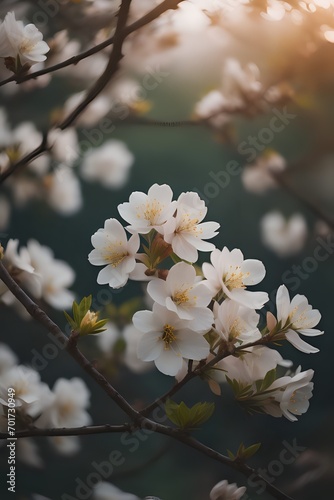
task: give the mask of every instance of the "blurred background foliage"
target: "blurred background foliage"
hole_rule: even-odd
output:
[[[91,249],[90,237],[109,217],[118,217],[117,205],[127,200],[132,190],[146,191],[154,183],[167,183],[173,188],[175,199],[182,191],[197,190],[202,193],[212,179],[209,174],[225,171],[228,161],[235,160],[244,167],[246,158],[237,151],[238,144],[267,126],[272,113],[254,117],[236,116],[226,139],[203,125],[176,124],[167,126],[118,122],[114,132],[103,139],[117,138],[125,142],[136,158],[129,181],[122,189],[112,191],[95,184],[83,183],[84,208],[72,217],[60,217],[38,200],[22,209],[14,208],[7,238],[18,238],[23,245],[31,237],[53,249],[57,257],[66,260],[78,273],[74,288],[78,298],[91,294],[96,297],[100,289],[96,282],[97,269],[88,263],[87,256]],[[194,435],[209,445],[225,453],[227,448],[235,452],[242,440],[247,446],[261,441],[262,447],[250,463],[263,469],[273,460],[278,460],[285,441],[297,443],[320,456],[329,468],[320,481],[294,489],[296,478],[306,470],[307,464],[290,464],[273,483],[298,499],[331,498],[332,480],[334,403],[331,372],[334,343],[331,324],[334,290],[334,263],[332,254],[293,289],[293,293],[305,294],[312,305],[322,312],[321,328],[327,335],[318,339],[319,355],[307,356],[287,345],[279,349],[283,356],[306,369],[315,369],[315,388],[310,410],[295,423],[266,416],[247,416],[234,401],[229,387],[224,387],[222,397],[213,396],[204,381],[194,380],[174,399],[190,404],[202,400],[216,402],[215,415]],[[150,493],[167,500],[185,499],[203,500],[216,482],[224,478],[246,484],[243,477],[177,443],[155,435],[143,436],[138,448],[129,441],[121,444],[119,435],[84,436],[81,451],[73,457],[58,455],[42,437],[37,440],[46,466],[42,471],[19,464],[17,476],[17,499],[27,499],[33,491],[58,500],[64,492],[75,497],[76,477],[84,481],[93,470],[92,463],[106,461],[112,450],[120,450],[126,461],[107,479],[125,490],[144,496]],[[258,258],[264,262],[268,273],[260,289],[274,292],[294,265],[301,266],[318,245],[315,227],[318,217],[290,193],[280,189],[257,195],[246,191],[239,175],[232,176],[226,187],[218,187],[216,196],[209,199],[207,219],[221,223],[221,233],[215,240],[216,247],[241,248],[246,258]],[[296,96],[287,108],[297,116],[281,133],[276,134],[270,146],[297,167],[286,174],[289,182],[297,192],[334,218],[333,121],[334,112],[333,69],[334,44],[328,44],[306,61],[295,61],[299,67],[295,74]],[[193,105],[209,81],[201,75],[196,79],[172,73],[148,96],[153,105],[146,117],[167,122],[181,122],[191,118]],[[32,118],[38,128],[45,129],[52,111],[63,104],[66,97],[77,89],[76,82],[55,76],[48,87],[3,97],[2,104],[6,107],[12,125]],[[259,225],[261,217],[275,208],[288,216],[298,211],[306,217],[309,230],[308,240],[302,251],[292,257],[280,258],[262,244]],[[42,379],[51,386],[58,377],[82,376],[92,392],[91,414],[95,424],[122,422],[123,416],[96,386],[65,353],[60,353],[41,373]],[[46,332],[33,321],[24,321],[11,310],[1,307],[1,339],[13,348],[23,363],[31,364],[33,348],[41,352],[46,342]],[[156,371],[137,375],[122,367],[103,367],[114,385],[130,401],[139,405],[147,403],[169,388],[172,380]],[[116,307],[142,294],[141,285],[131,282],[123,290],[112,291],[112,302]],[[81,348],[91,360],[100,355],[94,338],[81,340]],[[64,328],[65,322],[63,315],[50,309],[48,313]],[[0,463],[6,468],[7,453],[3,448],[0,452]],[[271,498],[248,489],[249,498]],[[1,498],[8,498],[6,485],[3,480],[0,487]],[[267,60],[255,61],[270,72]],[[275,67],[275,57],[268,61]],[[210,84],[216,81],[213,71]]]

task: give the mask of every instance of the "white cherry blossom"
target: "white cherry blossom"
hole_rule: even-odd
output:
[[[81,174],[84,179],[88,181],[99,181],[105,188],[122,188],[128,179],[130,169],[134,162],[134,156],[129,150],[124,142],[114,139],[106,142],[98,148],[90,150],[85,157],[81,169]]]
[[[80,183],[73,171],[73,169],[60,164],[54,174],[50,174],[44,178],[45,198],[46,202],[58,213],[64,216],[70,216],[76,214],[82,207],[83,203]]]
[[[14,12],[8,12],[4,20],[0,25],[0,57],[6,58],[11,57],[15,59],[18,57],[22,65],[26,64],[26,63],[30,65],[47,60],[45,54],[50,50],[48,45],[43,39],[43,35],[34,24],[29,24],[25,26],[22,21],[17,21]]]
[[[36,298],[41,298],[42,289],[40,277],[32,265],[30,256],[28,251],[24,246],[18,251],[19,240],[10,239],[7,244],[5,251],[4,259],[1,261],[7,270],[18,283]],[[0,301],[8,305],[19,303],[12,293],[2,281],[0,281]]]
[[[52,390],[53,398],[52,402],[45,411],[42,416],[37,422],[37,427],[46,427],[48,426],[56,428],[69,427],[78,427],[85,426],[91,423],[91,418],[86,410],[90,404],[90,393],[85,383],[79,378],[73,378],[69,380],[60,377],[56,382]]]
[[[309,369],[308,371],[298,373],[292,377],[281,396],[280,407],[285,417],[291,421],[296,421],[298,416],[303,414],[309,409],[309,400],[312,396],[312,392],[314,384],[311,381],[314,374],[313,370]]]
[[[259,79],[260,75],[259,68],[253,63],[249,63],[243,68],[238,60],[233,58],[228,58],[225,62],[222,74],[222,88],[221,86],[222,93],[229,103],[235,106],[241,106],[243,103],[255,98],[259,95],[262,89],[262,85]]]
[[[0,344],[0,376],[3,372],[4,373],[14,366],[18,363],[18,359],[16,355],[10,348],[7,344],[1,343]]]
[[[205,277],[215,293],[222,292],[225,296],[246,307],[253,309],[260,309],[268,300],[268,294],[264,292],[255,292],[246,290],[246,286],[255,285],[262,281],[265,275],[265,268],[262,262],[258,260],[250,259],[245,260],[241,250],[237,249],[230,251],[225,246],[222,251],[215,249],[211,254],[211,261],[212,265],[208,263],[203,263],[203,272]]]
[[[98,347],[105,353],[111,353],[114,346],[117,341],[120,337],[121,334],[119,328],[115,324],[108,320],[108,323],[104,326],[105,330],[96,336]]]
[[[155,184],[148,189],[148,194],[141,192],[134,192],[130,195],[129,202],[118,205],[118,210],[123,219],[131,224],[126,229],[132,233],[148,234],[153,228],[159,232],[163,234],[163,225],[172,218],[176,208],[176,202],[172,201],[173,193],[170,187],[166,184],[162,185]]]
[[[224,340],[239,344],[248,344],[260,339],[261,335],[258,326],[260,316],[253,309],[247,308],[229,299],[225,299],[221,305],[215,302],[213,311],[215,318],[215,330]]]
[[[21,365],[17,366],[14,366],[0,375],[0,404],[6,406],[8,399],[8,388],[13,388],[15,391],[15,406],[21,410],[26,414],[34,418],[39,416],[50,404],[53,398],[52,394],[47,384],[41,382],[39,373],[31,368]]]
[[[260,393],[255,399],[263,411],[275,417],[285,416],[289,421],[297,421],[297,417],[305,413],[309,407],[309,400],[312,396],[313,384],[312,380],[314,373],[312,369],[302,372],[300,366],[294,376],[285,376],[277,379],[265,390],[263,394]]]
[[[282,364],[283,359],[279,352],[264,346],[256,346],[247,348],[247,352],[238,357],[233,356],[229,356],[220,361],[216,366],[225,371],[227,376],[231,379],[235,379],[246,384],[251,384],[257,380],[263,379],[268,372],[276,368],[278,364]]]
[[[138,330],[131,324],[125,327],[122,333],[123,337],[126,342],[126,346],[124,356],[124,363],[132,372],[137,373],[143,373],[148,371],[152,369],[153,362],[145,362],[138,358],[137,352],[139,343],[141,338],[144,334]]]
[[[53,128],[48,134],[48,142],[50,146],[52,155],[54,159],[68,166],[72,166],[73,163],[78,159],[79,155],[79,146],[77,134],[75,128],[70,128],[63,130],[57,128]]]
[[[139,234],[132,235],[128,242],[126,233],[120,222],[115,219],[109,219],[105,221],[104,229],[99,229],[92,237],[92,244],[94,248],[88,257],[91,264],[97,266],[107,266],[98,273],[97,283],[102,284],[108,284],[112,288],[119,288],[125,285],[128,280],[130,274],[135,268],[136,263],[135,256],[139,248],[140,243]]]
[[[189,329],[189,321],[180,319],[177,314],[155,303],[153,307],[153,311],[138,311],[133,317],[134,326],[139,330],[144,333],[139,341],[137,354],[140,359],[144,361],[154,361],[158,370],[167,375],[175,376],[182,367],[183,358],[195,360],[200,360],[205,358],[209,353],[209,345],[201,334]]]
[[[238,487],[235,482],[230,484],[227,480],[223,480],[216,484],[210,493],[210,500],[240,500],[246,491],[246,487]]]
[[[268,151],[265,152],[255,160],[255,162],[244,167],[241,178],[245,189],[256,194],[261,194],[278,187],[277,182],[273,174],[278,174],[284,171],[287,165],[285,158],[274,151]]]
[[[263,244],[276,253],[278,256],[283,257],[294,255],[302,250],[305,244],[308,234],[307,224],[303,214],[294,214],[288,220],[278,211],[268,212],[260,221],[261,229],[261,233]]]
[[[202,240],[210,239],[217,235],[217,231],[221,225],[215,222],[207,222],[201,223],[207,212],[207,208],[196,192],[187,192],[181,194],[178,199],[176,207],[177,211],[175,217],[169,218],[164,227],[164,238],[166,242],[171,244],[174,253],[182,259],[191,262],[196,262],[198,258],[198,250],[203,251],[212,251],[215,247],[213,244]]]
[[[288,290],[285,285],[281,285],[278,289],[276,298],[277,310],[277,319],[280,324],[280,330],[284,330],[286,339],[296,348],[302,352],[307,353],[315,353],[319,351],[319,349],[312,346],[300,338],[300,335],[309,336],[318,336],[323,334],[324,332],[314,328],[319,322],[321,318],[320,312],[312,307],[305,296],[299,294],[294,297],[291,302]]]
[[[50,248],[41,245],[35,240],[30,239],[27,244],[27,249],[30,256],[31,263],[35,270],[40,276],[42,288],[42,296],[45,301],[53,307],[61,310],[70,308],[73,302],[75,297],[74,293],[68,290],[75,280],[75,273],[71,266],[64,261],[55,259],[53,252]]]
[[[154,279],[148,284],[147,291],[151,298],[159,304],[176,313],[180,319],[191,320],[196,324],[197,331],[201,327],[203,332],[208,331],[213,323],[213,312],[207,307],[211,301],[212,297],[212,291],[202,282],[198,282],[194,267],[186,263],[180,262],[172,267],[169,271],[166,280],[160,279]],[[191,329],[192,322],[189,327]]]

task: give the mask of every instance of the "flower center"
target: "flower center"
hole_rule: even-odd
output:
[[[192,233],[196,235],[201,233],[203,229],[199,229],[197,226],[199,222],[199,219],[195,218],[193,219],[192,220],[188,214],[184,214],[182,220],[178,226],[175,232],[177,233],[184,232],[188,232]]]
[[[172,298],[173,302],[177,305],[180,305],[185,303],[189,301],[189,297],[188,293],[189,289],[185,289],[187,290],[181,290],[177,292],[176,293]]]
[[[122,249],[122,244],[120,241],[118,244],[114,244],[109,246],[105,251],[104,260],[115,268],[120,265],[123,260],[129,255],[127,251],[123,248]]]
[[[156,219],[160,216],[163,207],[161,206],[160,202],[156,199],[153,200],[149,202],[147,202],[143,213],[144,218],[152,225],[156,224]],[[141,218],[139,214],[137,218]]]
[[[241,324],[238,318],[236,318],[233,323],[230,329],[229,336],[229,340],[231,341],[239,337],[239,336],[241,332]]]
[[[242,273],[240,270],[240,266],[235,266],[234,270],[232,271],[233,267],[231,265],[230,267],[230,271],[223,275],[223,280],[225,284],[229,291],[231,291],[236,288],[246,288],[246,287],[243,282],[244,278],[250,274],[248,273]]]
[[[176,340],[176,337],[174,333],[174,327],[168,324],[165,324],[164,326],[162,338],[165,344],[165,349],[169,349],[172,342]]]
[[[59,409],[58,409],[60,417],[66,417],[70,416],[73,412],[75,408],[75,406],[73,402],[71,401],[65,401],[59,405]]]

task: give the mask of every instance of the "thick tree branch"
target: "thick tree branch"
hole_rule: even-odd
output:
[[[104,425],[97,425],[74,428],[57,428],[47,429],[34,427],[28,428],[30,429],[16,431],[15,436],[17,438],[37,437],[78,436],[106,433],[113,433],[130,432],[132,428],[131,424],[115,425],[111,425],[108,424]],[[12,437],[7,433],[0,433],[0,439],[6,439]]]
[[[272,496],[278,500],[293,500],[289,496],[277,489],[253,469],[244,463],[238,460],[233,460],[197,440],[193,438],[187,433],[183,431],[150,421],[144,420],[138,427],[147,429],[147,430],[170,437],[192,448],[222,464],[238,471],[248,478],[252,476],[252,481],[260,481],[266,484],[266,489]],[[107,425],[92,426],[68,429],[41,429],[35,428],[22,431],[16,431],[15,438],[38,437],[45,436],[49,437],[60,436],[81,436],[85,435],[106,433],[133,432],[134,428],[127,424],[116,426]],[[5,433],[0,433],[0,439],[5,439],[10,436]]]

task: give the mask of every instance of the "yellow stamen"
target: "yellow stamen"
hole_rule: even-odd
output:
[[[170,347],[170,344],[177,339],[174,333],[174,327],[168,324],[165,324],[164,326],[162,338],[165,344],[165,348],[167,351]]]

